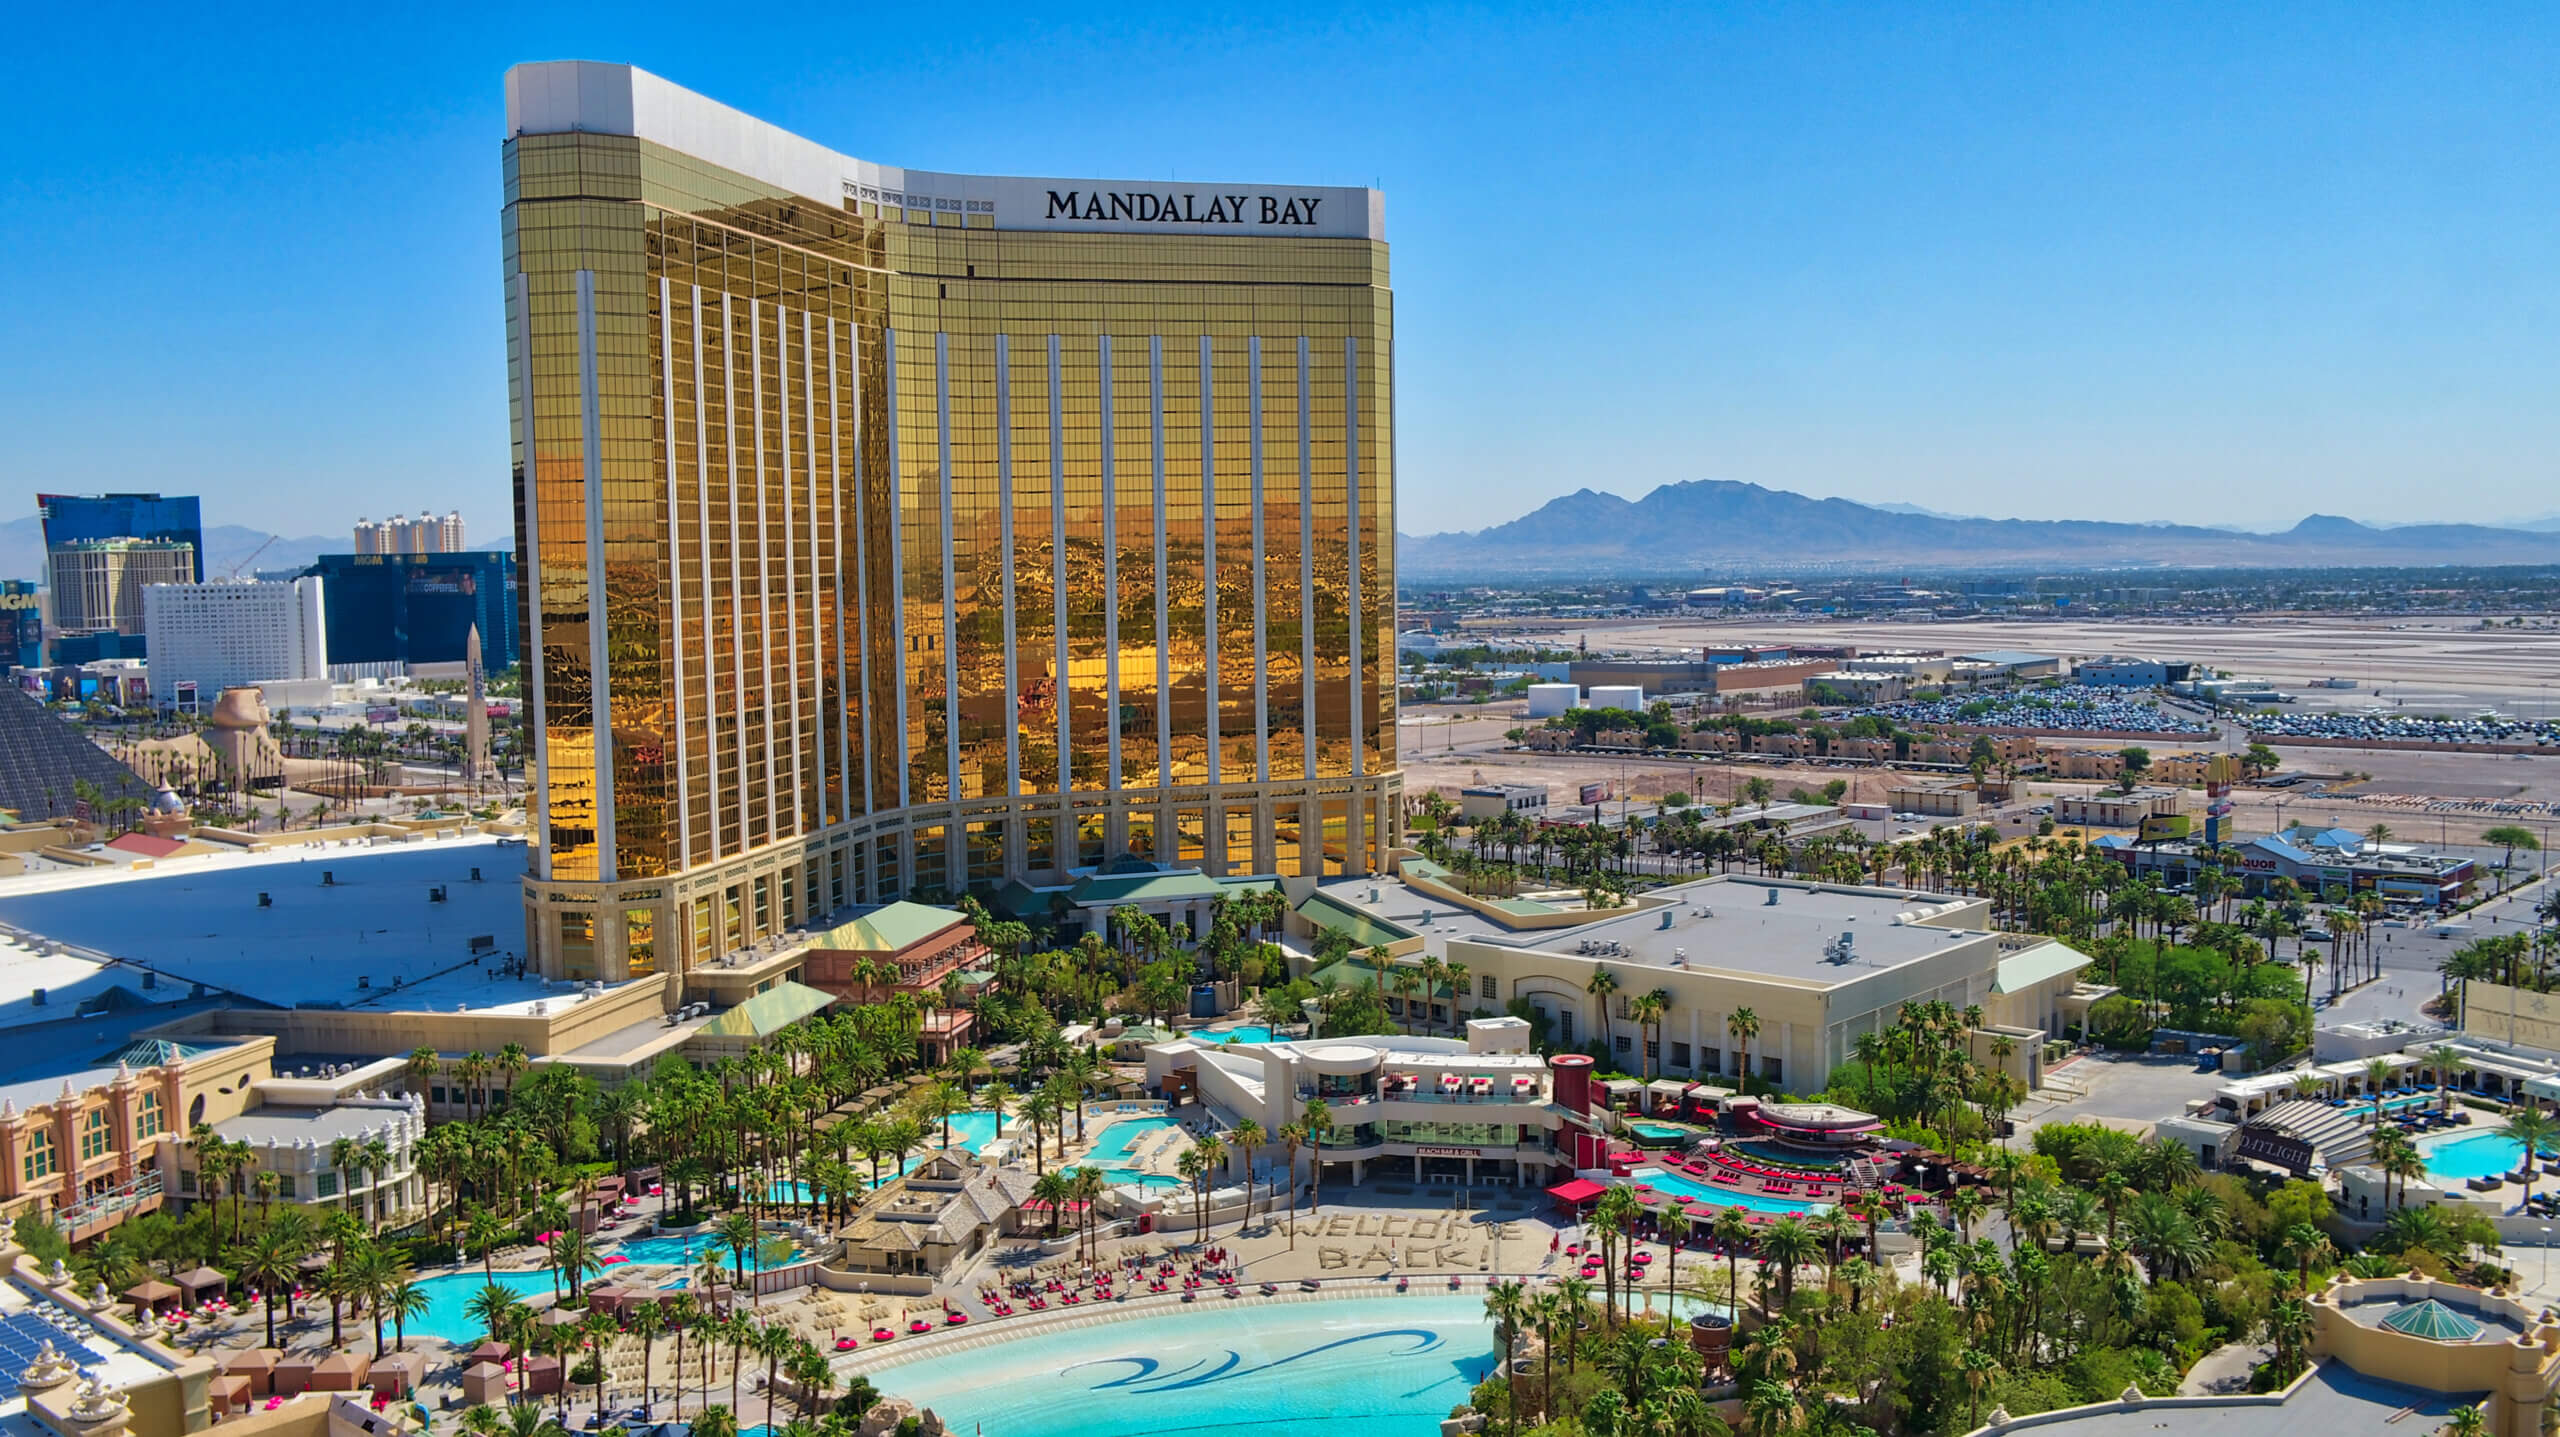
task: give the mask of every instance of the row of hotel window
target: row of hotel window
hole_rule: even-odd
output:
[[[1710,1075],[1727,1075],[1722,1050],[1710,1047],[1700,1049],[1701,1062],[1693,1068],[1691,1061],[1692,1048],[1689,1043],[1676,1041],[1671,1043],[1667,1067],[1702,1071]],[[1773,1084],[1782,1082],[1783,1059],[1763,1055],[1760,1061],[1762,1079]],[[1633,1055],[1633,1040],[1631,1034],[1615,1034],[1614,1049],[1619,1055]],[[1662,1059],[1662,1042],[1658,1039],[1646,1039],[1643,1052],[1648,1059]],[[1570,1015],[1566,1015],[1565,1038],[1570,1043]]]
[[[313,1176],[313,1196],[316,1200],[336,1197],[340,1190],[340,1176],[336,1171],[324,1170]],[[275,1196],[289,1200],[299,1200],[297,1177],[289,1173],[276,1173],[279,1185]],[[198,1173],[192,1169],[181,1169],[179,1176],[180,1193],[193,1196],[199,1189]]]
[[[22,1158],[22,1182],[30,1184],[59,1171],[59,1157],[51,1127],[38,1125],[29,1132]],[[114,1150],[113,1121],[106,1107],[92,1108],[82,1118],[79,1134],[80,1161],[84,1163],[110,1154]],[[158,1092],[144,1093],[135,1125],[136,1144],[162,1134],[167,1128]]]

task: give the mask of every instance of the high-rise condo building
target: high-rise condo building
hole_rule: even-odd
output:
[[[466,549],[464,521],[457,510],[438,518],[423,510],[414,519],[401,514],[379,522],[359,518],[353,530],[354,553],[362,555],[459,553]]]
[[[1393,687],[1392,309],[1380,195],[1362,188],[979,177],[894,168],[848,157],[625,66],[564,61],[509,71],[503,238],[526,676],[535,751],[528,941],[546,974],[607,979],[711,960],[838,905],[1065,875],[1137,857],[1223,875],[1365,873],[1397,835],[1399,794]]]

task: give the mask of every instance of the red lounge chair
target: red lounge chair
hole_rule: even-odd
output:
[[[895,1335],[891,1330],[885,1327],[875,1328],[871,1339],[876,1343],[883,1343],[892,1341]]]

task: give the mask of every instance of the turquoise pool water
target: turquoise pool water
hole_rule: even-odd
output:
[[[461,1345],[475,1344],[487,1336],[486,1330],[467,1316],[468,1303],[491,1281],[478,1269],[419,1280],[417,1288],[428,1296],[428,1312],[406,1324],[410,1333],[428,1335]],[[546,1268],[531,1271],[497,1272],[494,1281],[524,1299],[536,1293],[547,1294],[553,1292],[553,1278]]]
[[[891,1366],[871,1374],[879,1390],[933,1409],[952,1432],[1004,1434],[1008,1437],[1106,1437],[1242,1429],[1275,1437],[1427,1437],[1495,1364],[1494,1335],[1480,1296],[1443,1294],[1207,1309],[1074,1329]]]
[[[691,1268],[699,1265],[707,1254],[716,1250],[724,1266],[735,1264],[726,1247],[705,1234],[656,1236],[625,1242],[616,1251],[634,1264],[666,1264]],[[795,1244],[790,1255],[781,1265],[798,1260],[802,1254]],[[767,1265],[750,1254],[749,1267],[759,1269]]]
[[[1658,1141],[1674,1141],[1691,1135],[1691,1129],[1675,1125],[1645,1121],[1629,1122],[1630,1129],[1640,1136]]]
[[[1128,1165],[1127,1160],[1134,1144],[1150,1134],[1176,1126],[1175,1119],[1163,1117],[1131,1117],[1116,1120],[1097,1134],[1094,1148],[1077,1165],[1099,1167],[1110,1184],[1155,1187],[1180,1187],[1185,1185],[1179,1177],[1148,1173]]]
[[[1192,1040],[1216,1044],[1243,1043],[1261,1044],[1273,1041],[1272,1028],[1260,1025],[1246,1025],[1223,1031],[1195,1031],[1185,1035]]]
[[[985,1143],[994,1140],[997,1114],[991,1110],[972,1110],[953,1114],[949,1121],[951,1145],[976,1154]]]
[[[1654,1167],[1632,1169],[1631,1177],[1660,1192],[1711,1205],[1736,1206],[1763,1212],[1804,1214],[1827,1209],[1827,1203],[1773,1197],[1739,1191],[1699,1181],[1682,1174]]]
[[[2504,1174],[2515,1170],[2523,1159],[2523,1146],[2517,1141],[2494,1132],[2470,1134],[2422,1148],[2430,1176],[2456,1181]]]

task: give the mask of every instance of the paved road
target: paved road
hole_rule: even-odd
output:
[[[2374,952],[2379,960],[2383,977],[2346,992],[2333,1007],[2328,1000],[2326,971],[2316,979],[2316,1020],[2320,1025],[2389,1019],[2425,1024],[2436,1021],[2419,1012],[2420,1006],[2438,995],[2442,985],[2437,966],[2468,939],[2522,931],[2531,927],[2533,908],[2545,891],[2544,883],[2529,884],[2461,918],[2474,926],[2468,935],[2438,938],[2429,932],[2427,920],[2412,920],[2416,927],[2374,929]],[[2365,961],[2360,951],[2356,963]]]
[[[2052,1101],[2050,1086],[2011,1114],[2023,1135],[2046,1123],[2082,1121],[2096,1117],[2150,1121],[2182,1115],[2188,1102],[2210,1096],[2230,1079],[2218,1072],[2199,1072],[2195,1059],[2096,1052],[2078,1059],[2060,1071],[2061,1080],[2086,1091],[2084,1097]]]

